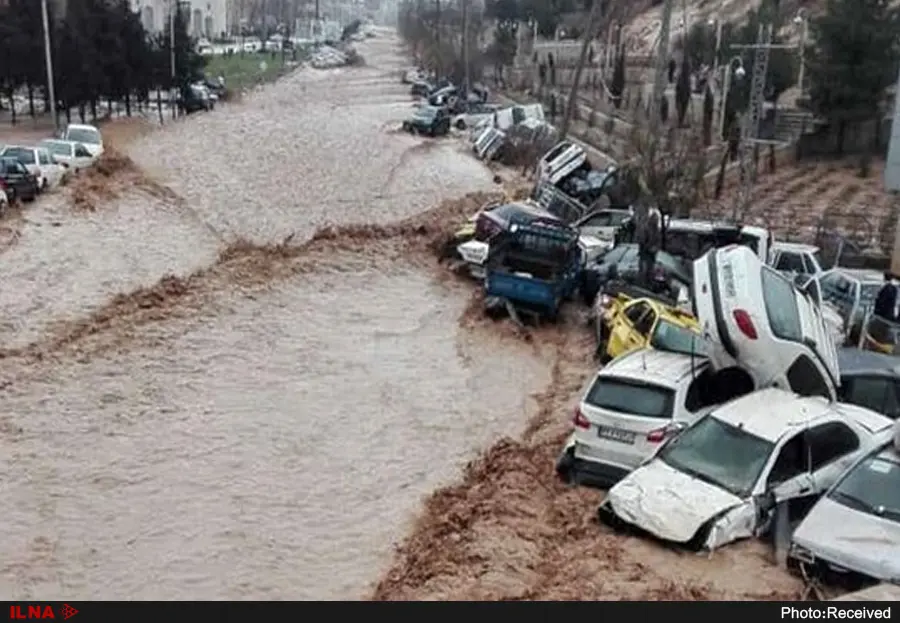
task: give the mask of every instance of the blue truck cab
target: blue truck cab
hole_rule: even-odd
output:
[[[487,297],[506,301],[516,309],[555,320],[562,301],[572,296],[577,288],[583,264],[582,251],[578,243],[579,235],[577,230],[554,219],[538,219],[526,224],[513,223],[508,230],[492,239],[486,264],[485,285]]]

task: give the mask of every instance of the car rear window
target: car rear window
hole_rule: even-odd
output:
[[[595,381],[585,398],[585,403],[591,406],[612,411],[653,418],[668,419],[672,416],[674,397],[674,391],[668,388],[652,384],[626,380],[608,376],[600,376]]]
[[[775,336],[785,340],[802,341],[802,333],[796,293],[791,282],[773,270],[763,267],[761,271],[763,298],[771,330]]]

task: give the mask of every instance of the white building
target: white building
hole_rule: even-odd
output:
[[[195,37],[215,38],[230,32],[229,9],[230,0],[180,0],[181,10],[189,16],[189,33]],[[165,29],[174,0],[131,0],[132,8],[140,14],[144,28],[149,32],[159,32]]]

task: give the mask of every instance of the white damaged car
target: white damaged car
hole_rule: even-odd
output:
[[[599,520],[616,528],[633,527],[660,539],[696,549],[714,549],[726,543],[763,534],[770,528],[776,507],[785,503],[791,514],[801,514],[860,456],[891,439],[893,420],[858,406],[831,402],[819,397],[804,397],[779,389],[769,387],[718,407],[662,446],[655,455],[611,488],[598,511]]]
[[[796,287],[792,281],[761,261],[752,250],[743,246],[734,245],[712,250],[693,263],[693,294],[695,314],[701,325],[703,336],[707,342],[706,352],[714,369],[738,368],[750,374],[756,387],[778,387],[805,396],[821,396],[831,400],[836,399],[839,382],[839,370],[833,334],[822,312],[816,292]]]
[[[822,578],[829,584],[842,584],[850,588],[877,582],[897,582],[900,578],[900,438],[894,443],[875,449],[854,465],[822,498],[813,508],[794,533],[789,554],[789,566],[802,567],[803,576]],[[895,428],[900,435],[900,424]]]

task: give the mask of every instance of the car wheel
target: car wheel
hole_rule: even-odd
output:
[[[461,131],[464,131],[466,128],[466,124],[464,119],[459,119],[456,123],[456,128]]]

